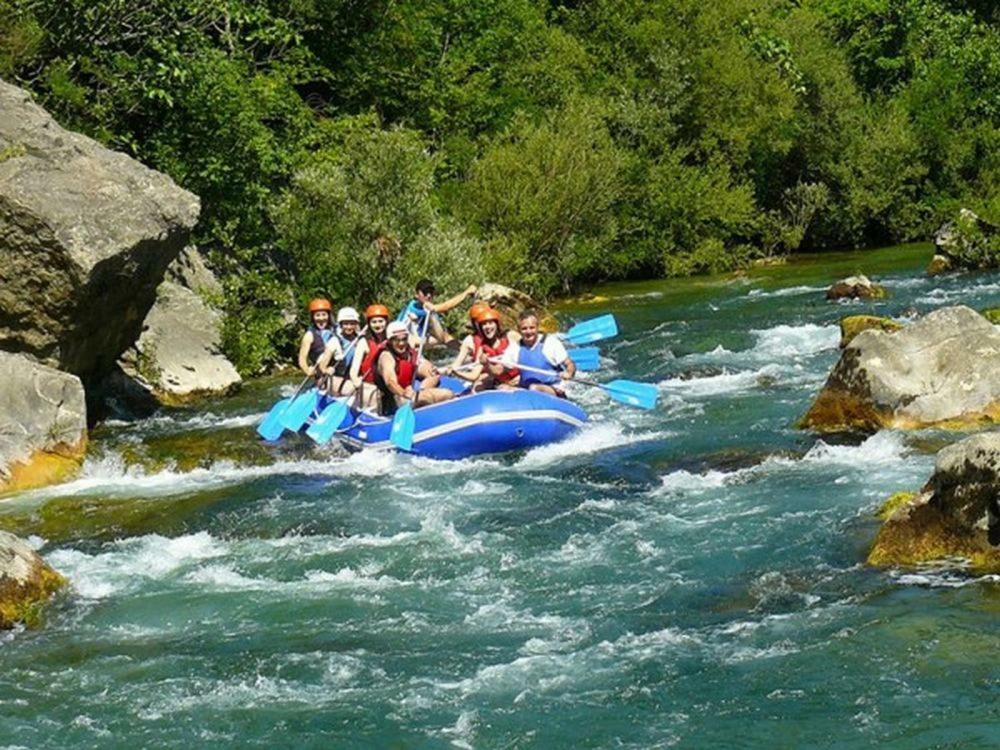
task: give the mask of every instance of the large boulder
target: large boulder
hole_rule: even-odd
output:
[[[560,326],[554,315],[526,293],[496,283],[487,283],[478,288],[477,299],[484,301],[500,313],[504,327],[509,330],[516,330],[518,317],[524,310],[532,309],[539,313],[539,324],[542,331],[548,333],[556,332]]]
[[[0,629],[9,629],[20,623],[31,626],[38,623],[40,606],[66,583],[65,579],[46,564],[30,546],[14,535],[0,530]]]
[[[855,276],[851,276],[836,282],[827,289],[826,296],[827,300],[852,299],[861,299],[865,300],[882,299],[887,296],[887,292],[883,286],[873,283],[867,276],[859,274]]]
[[[902,501],[888,515],[874,542],[867,561],[874,565],[912,565],[924,563],[953,561],[959,557],[977,569],[1000,571],[1000,431],[971,436],[940,451],[937,456],[933,475],[921,491],[910,496],[897,495]]]
[[[888,332],[894,332],[902,328],[901,324],[891,318],[868,315],[854,315],[842,318],[840,322],[841,337],[840,344],[841,349],[845,348],[858,334],[865,330],[876,329]]]
[[[48,484],[62,480],[79,468],[86,445],[86,410],[83,386],[77,377],[37,363],[23,355],[0,352],[0,493]]]
[[[0,214],[0,349],[29,353],[45,363],[81,376],[86,382],[111,370],[120,354],[137,339],[167,267],[185,245],[199,214],[198,197],[177,187],[168,177],[150,169],[125,155],[108,150],[87,137],[64,130],[21,89],[0,81]]]
[[[986,221],[970,210],[962,208],[955,220],[942,225],[934,235],[935,253],[927,270],[928,274],[933,275],[954,270],[980,270],[1000,268],[1000,227]]]
[[[968,306],[940,308],[894,333],[873,329],[858,334],[844,349],[824,387],[801,422],[801,426],[821,431],[876,430],[885,427],[909,429],[928,426],[957,427],[1000,420],[1000,330]]]
[[[121,357],[120,364],[124,373],[161,403],[176,404],[198,396],[227,392],[239,386],[241,379],[235,368],[221,352],[221,315],[193,290],[171,281],[165,281],[159,288],[156,302],[147,316],[140,339]]]

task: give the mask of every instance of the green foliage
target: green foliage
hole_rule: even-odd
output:
[[[167,173],[203,198],[196,239],[225,277],[224,348],[244,373],[256,372],[293,351],[304,299],[322,292],[340,303],[401,302],[418,276],[432,275],[445,293],[489,278],[544,296],[604,278],[709,272],[737,268],[755,259],[817,248],[869,245],[924,237],[963,206],[1000,220],[1000,15],[992,3],[968,0],[601,0],[563,4],[529,0],[147,0],[0,0],[0,76],[26,87],[62,122]]]

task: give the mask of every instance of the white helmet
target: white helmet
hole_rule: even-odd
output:
[[[392,338],[401,334],[408,334],[409,330],[406,324],[401,321],[394,321],[389,323],[386,329],[386,338]]]
[[[337,323],[352,322],[360,323],[360,317],[356,309],[352,307],[342,307],[337,314]]]

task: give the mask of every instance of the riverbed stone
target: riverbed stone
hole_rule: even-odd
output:
[[[829,287],[826,293],[827,300],[852,299],[861,299],[865,300],[880,299],[887,297],[887,292],[885,288],[872,282],[867,276],[859,274],[838,281]]]
[[[48,565],[25,541],[5,531],[0,531],[0,629],[9,629],[18,624],[33,626],[38,624],[41,605],[66,584],[65,579]]]
[[[854,430],[875,431],[885,427],[911,429],[932,426],[958,428],[1000,420],[1000,330],[975,311],[963,305],[936,310],[893,333],[875,329],[864,330],[846,346],[825,385],[800,423],[802,427],[824,432]]]
[[[845,347],[860,333],[865,330],[874,329],[882,330],[891,333],[904,327],[895,320],[886,317],[866,315],[856,315],[843,317],[840,322],[841,337],[840,344],[841,349]]]
[[[941,450],[937,455],[933,475],[920,491],[909,496],[899,495],[900,502],[890,511],[874,542],[868,558],[870,564],[880,566],[954,562],[959,559],[977,569],[985,571],[1000,571],[1000,432],[994,431],[971,436]]]
[[[40,364],[24,355],[0,352],[0,492],[4,493],[59,482],[74,473],[80,466],[87,442],[85,397],[82,383],[78,377]]]
[[[6,155],[0,162],[0,349],[28,353],[46,364],[74,373],[88,382],[111,370],[122,352],[137,339],[166,269],[186,244],[199,215],[199,199],[177,186],[171,179],[84,136],[62,129],[24,90],[0,81],[0,151]]]
[[[1000,268],[1000,227],[982,218],[968,208],[962,208],[955,219],[942,225],[934,235],[935,254],[927,270],[928,274],[933,275],[954,270],[987,270]]]
[[[502,285],[494,283],[487,283],[478,288],[477,299],[484,301],[500,313],[504,328],[508,330],[517,330],[517,318],[524,310],[531,309],[536,311],[539,315],[539,325],[541,330],[546,333],[553,333],[559,330],[559,324],[554,314],[527,294],[518,290]]]

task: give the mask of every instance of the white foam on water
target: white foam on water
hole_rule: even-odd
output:
[[[661,489],[668,493],[698,493],[720,488],[738,482],[750,473],[753,469],[745,469],[731,472],[726,472],[715,470],[709,470],[703,473],[693,473],[686,470],[678,470],[665,475],[661,480]]]
[[[531,449],[517,463],[518,468],[531,470],[549,467],[562,461],[638,443],[659,440],[667,435],[661,432],[626,432],[621,425],[613,422],[590,422],[565,440]]]
[[[770,291],[766,291],[760,288],[754,288],[748,291],[747,297],[754,299],[763,299],[777,297],[795,296],[808,293],[816,293],[825,291],[826,287],[822,287],[803,285],[799,285]]]
[[[789,359],[808,357],[825,351],[838,349],[840,334],[838,325],[828,325],[824,326],[815,324],[789,325],[782,324],[771,328],[751,331],[757,341],[751,352],[755,357],[769,361],[774,360],[785,361]]]
[[[140,587],[146,580],[167,578],[189,566],[195,565],[204,560],[220,557],[227,553],[227,546],[203,531],[170,539],[156,534],[118,541],[108,545],[108,550],[93,555],[73,549],[62,549],[51,552],[47,557],[51,565],[69,578],[76,592],[86,599],[102,599]]]
[[[669,394],[677,394],[695,397],[706,397],[739,393],[754,389],[760,386],[763,379],[767,380],[779,378],[785,370],[777,364],[769,364],[757,369],[732,372],[728,371],[715,375],[685,380],[677,378],[669,379],[659,382],[659,388]]]
[[[907,447],[901,432],[890,430],[882,430],[867,438],[860,445],[829,445],[820,439],[802,458],[800,463],[811,464],[836,465],[862,469],[877,465],[892,465],[900,462],[907,452]]]

